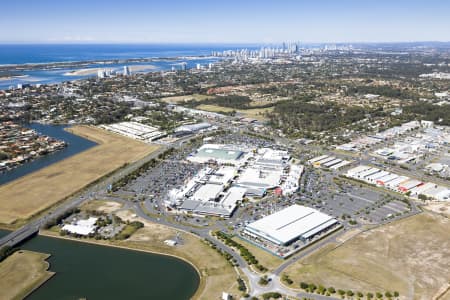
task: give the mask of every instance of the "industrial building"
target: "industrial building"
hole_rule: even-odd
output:
[[[310,159],[308,162],[313,166],[317,168],[321,167],[328,168],[333,170],[337,170],[351,163],[350,161],[340,159],[333,156],[323,155]]]
[[[250,224],[245,227],[243,234],[254,240],[262,242],[269,242],[279,246],[283,246],[288,245],[297,240],[305,242],[309,241],[317,235],[326,231],[338,224],[337,220],[317,210],[308,207],[297,205],[293,205]]]
[[[160,132],[158,128],[136,122],[122,122],[113,124],[105,125],[101,125],[99,127],[107,130],[127,137],[145,142],[152,142],[163,137],[167,136],[167,133],[163,131]]]
[[[423,182],[419,180],[399,175],[368,166],[358,166],[347,171],[346,176],[352,178],[364,181],[371,184],[375,184],[378,186],[383,187],[398,192],[409,195],[410,197],[419,198],[420,194],[431,200],[446,201],[450,201],[450,188],[437,185],[430,182]]]
[[[179,126],[180,127],[175,128],[173,135],[176,136],[181,136],[193,134],[202,132],[208,130],[212,130],[216,128],[216,126],[212,126],[211,124],[204,122],[203,123],[191,124]]]
[[[376,179],[376,184],[380,186],[384,186],[389,182],[399,177],[398,175],[390,173],[388,173],[388,174],[380,178]]]
[[[425,121],[421,122],[423,128],[419,132],[415,132],[395,141],[391,146],[382,148],[374,151],[373,155],[379,158],[388,160],[400,164],[408,163],[419,160],[426,155],[435,153],[440,149],[447,146],[450,139],[450,129],[447,127],[433,127],[433,122]]]

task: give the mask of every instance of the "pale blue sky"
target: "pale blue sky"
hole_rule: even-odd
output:
[[[389,0],[309,0],[273,0],[269,1],[237,0],[208,1],[180,0],[149,1],[139,0],[76,0],[71,1],[59,0],[7,0],[1,2],[0,33],[0,42],[93,42],[106,43],[111,42],[164,43],[271,43],[283,41],[320,42],[383,42],[406,41],[450,41],[450,1],[444,0]]]

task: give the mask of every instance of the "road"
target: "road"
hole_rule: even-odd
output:
[[[252,296],[257,296],[269,292],[278,292],[284,295],[293,296],[301,299],[304,297],[311,299],[323,300],[328,299],[339,299],[337,298],[302,292],[288,288],[281,283],[280,273],[291,264],[305,256],[313,252],[327,243],[334,242],[337,234],[330,239],[326,239],[318,242],[285,262],[274,271],[268,274],[269,282],[267,285],[260,285],[259,282],[261,275],[251,270],[243,258],[233,249],[224,244],[219,240],[213,237],[209,228],[195,228],[181,224],[177,222],[169,222],[163,216],[155,218],[155,217],[147,215],[140,203],[133,202],[126,200],[116,198],[110,199],[121,203],[134,210],[137,216],[149,221],[174,228],[181,231],[189,232],[198,236],[203,239],[207,238],[215,244],[217,248],[230,254],[236,261],[238,268],[244,273],[248,280],[248,293]],[[153,205],[147,201],[143,206],[150,205]]]

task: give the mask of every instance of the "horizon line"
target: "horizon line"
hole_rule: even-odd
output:
[[[288,42],[310,45],[319,44],[400,44],[423,43],[450,43],[450,40],[422,40],[400,41],[314,41],[284,40],[286,41],[262,42],[197,42],[199,41],[191,42],[179,42],[163,41],[159,42],[131,41],[0,41],[0,45],[72,45],[143,45],[261,45],[280,44]]]

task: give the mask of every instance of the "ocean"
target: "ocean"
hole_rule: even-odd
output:
[[[67,76],[66,73],[80,69],[105,67],[120,70],[125,65],[153,65],[151,71],[168,70],[179,67],[181,62],[186,62],[188,68],[195,67],[197,63],[204,64],[217,61],[218,58],[207,57],[188,59],[183,57],[208,56],[214,51],[219,51],[245,48],[256,49],[253,45],[198,45],[130,44],[40,44],[36,45],[30,44],[0,44],[0,66],[14,65],[39,64],[62,62],[69,62],[117,60],[122,60],[136,58],[173,58],[168,60],[161,60],[149,62],[119,63],[105,65],[101,63],[92,63],[87,66],[79,66],[71,68],[29,70],[25,69],[14,73],[16,76],[0,77],[0,89],[7,89],[11,87],[15,87],[19,84],[47,84],[93,77],[94,75]],[[182,59],[173,60],[174,57],[182,57]],[[142,72],[150,70],[142,70]]]
[[[219,51],[246,48],[255,48],[254,46],[248,45],[217,45],[197,44],[193,45],[179,44],[180,45],[172,44],[0,44],[0,65],[36,63],[66,62],[87,61],[117,59],[144,58],[166,57],[187,56],[210,55],[212,51]]]

